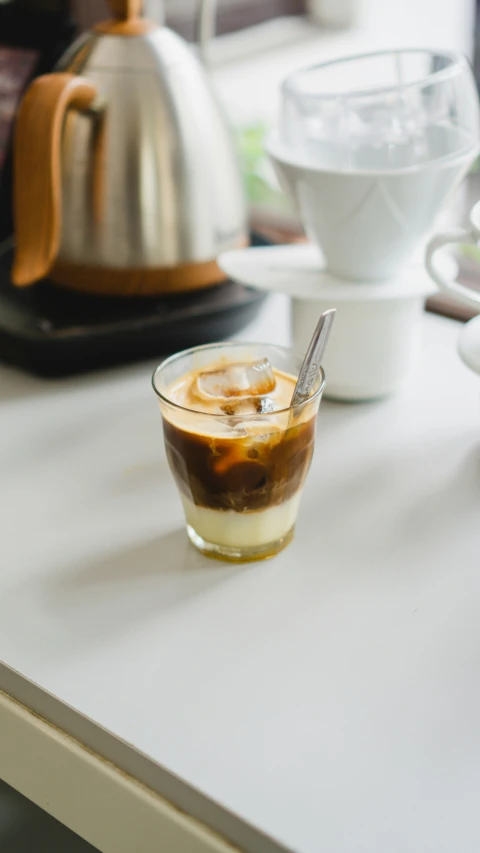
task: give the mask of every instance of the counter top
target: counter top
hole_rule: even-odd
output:
[[[472,853],[479,849],[478,794],[480,787],[480,620],[480,379],[464,367],[455,351],[459,324],[426,314],[422,358],[408,386],[388,401],[350,406],[322,402],[316,451],[293,544],[275,559],[246,567],[221,565],[196,553],[185,538],[180,504],[164,458],[159,410],[150,387],[150,363],[63,381],[43,381],[0,367],[0,469],[2,473],[0,559],[0,687],[253,853],[288,849],[303,853]],[[279,296],[268,301],[258,321],[242,337],[280,342],[286,335],[286,302]]]

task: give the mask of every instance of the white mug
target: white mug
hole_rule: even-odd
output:
[[[480,243],[480,202],[477,203],[470,212],[470,229],[456,228],[439,234],[430,240],[427,246],[425,263],[428,273],[442,291],[480,312],[480,293],[460,284],[452,277],[447,276],[439,267],[435,258],[436,252],[447,245],[465,243],[476,245]]]

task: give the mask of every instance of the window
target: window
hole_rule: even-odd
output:
[[[257,24],[278,16],[304,14],[306,7],[306,0],[218,0],[216,30],[219,34],[233,31]],[[159,20],[162,15],[162,8],[165,8],[166,23],[189,40],[195,40],[197,18],[200,0],[144,0],[144,16]],[[84,30],[100,20],[110,17],[107,0],[72,0],[73,9],[80,30]]]
[[[216,33],[221,34],[231,32],[261,23],[278,16],[304,14],[306,7],[306,0],[219,0],[217,8]],[[168,25],[191,41],[195,40],[195,22],[199,4],[196,0],[166,0],[166,16]]]

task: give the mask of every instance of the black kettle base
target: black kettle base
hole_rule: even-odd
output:
[[[265,294],[229,281],[204,290],[172,296],[127,298],[93,296],[62,289],[45,279],[30,288],[19,289],[11,285],[10,275],[13,253],[12,242],[8,241],[0,253],[0,359],[34,374],[47,377],[60,377],[98,368],[164,355],[174,351],[230,337],[245,327],[256,315],[265,299]],[[252,245],[267,245],[267,241],[252,235]]]

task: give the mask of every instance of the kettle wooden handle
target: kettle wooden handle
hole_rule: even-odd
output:
[[[15,285],[22,286],[30,284],[46,275],[54,262],[59,248],[61,228],[61,140],[64,116],[69,107],[81,110],[88,109],[97,94],[97,89],[93,81],[68,73],[53,73],[36,78],[26,91],[19,108],[14,135],[14,211],[16,242],[15,258],[12,273],[12,280]]]

